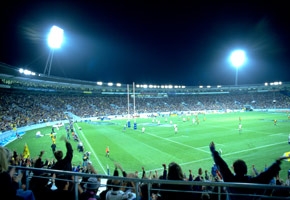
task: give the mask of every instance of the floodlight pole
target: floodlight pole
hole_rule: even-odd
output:
[[[246,58],[245,56],[245,52],[242,50],[235,50],[235,51],[231,53],[230,58],[231,63],[236,69],[235,82],[235,86],[239,85],[238,84],[238,68],[241,67],[244,63]]]
[[[50,51],[47,59],[46,64],[44,71],[44,75],[50,76],[51,69],[54,52],[54,49],[62,47],[61,46],[61,44],[63,40],[63,30],[60,28],[56,26],[52,26],[50,30],[50,32],[48,36],[48,44],[50,48]]]
[[[51,49],[48,56],[46,63],[45,69],[44,70],[44,74],[43,72],[44,76],[47,72],[47,76],[50,76],[50,74],[52,63],[54,52],[54,51],[55,50]]]
[[[238,67],[236,67],[236,71],[235,80],[235,86],[238,86]]]

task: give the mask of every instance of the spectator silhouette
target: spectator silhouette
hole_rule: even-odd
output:
[[[66,176],[62,175],[58,175],[58,178],[61,179],[66,179],[64,180],[58,181],[55,179],[56,175],[54,174],[53,173],[52,180],[52,185],[48,185],[51,189],[47,197],[49,197],[49,199],[57,200],[70,199],[75,199],[74,192],[74,187],[72,187],[69,180],[67,180]],[[71,180],[73,179],[71,176]],[[55,185],[54,183],[55,181]]]
[[[34,171],[29,184],[29,189],[31,189],[32,190],[34,194],[36,199],[49,199],[44,197],[47,197],[50,193],[50,189],[47,185],[50,175],[46,173],[41,172],[36,170],[37,171]],[[43,151],[41,151],[39,155],[35,161],[33,167],[36,168],[44,168],[45,165],[43,161],[42,162],[42,158],[45,152]],[[44,177],[47,177],[47,179],[45,178]],[[40,177],[41,175],[42,177]]]
[[[181,199],[185,200],[189,200],[194,199],[193,193],[192,192],[192,188],[190,185],[174,184],[161,184],[160,187],[160,192],[162,199],[171,200]],[[168,174],[166,178],[166,172],[163,175],[162,179],[164,179],[172,181],[184,181],[184,178],[181,167],[177,163],[173,162],[171,162],[168,167]],[[165,172],[166,170],[166,166],[167,165],[163,164],[164,170]],[[168,191],[168,190],[172,190],[173,191]]]
[[[64,158],[63,155],[63,151],[59,150],[55,151],[54,154],[55,157],[57,161],[54,164],[51,168],[51,169],[56,170],[72,171],[72,165],[73,151],[72,146],[69,141],[68,141],[64,135],[62,135],[60,139],[65,141],[66,149],[66,154]],[[57,188],[62,188],[64,187],[64,183],[61,182],[65,182],[67,181],[62,181],[57,179],[66,179],[71,180],[71,176],[64,176],[60,174],[58,174],[57,176],[56,174],[56,179],[55,183]]]
[[[101,200],[106,200],[106,196],[107,192],[111,190],[112,188],[112,179],[108,179],[106,183],[106,189],[102,191],[99,195]]]
[[[124,191],[122,189],[122,181],[120,180],[112,180],[112,189],[106,193],[106,200],[112,200],[121,199],[125,199],[126,196],[125,195]]]
[[[60,150],[55,151],[54,154],[55,157],[57,161],[56,162],[52,167],[52,169],[59,170],[72,171],[72,165],[73,151],[72,146],[68,140],[67,140],[65,136],[62,136],[61,139],[65,141],[66,149],[67,151],[65,156],[63,159],[63,152]]]
[[[214,161],[219,169],[223,178],[224,182],[233,182],[250,183],[269,184],[271,180],[275,177],[280,170],[281,168],[280,169],[281,160],[285,158],[286,157],[281,157],[276,160],[267,170],[254,177],[247,175],[247,167],[246,162],[240,159],[236,160],[233,164],[234,173],[232,173],[226,162],[222,159],[219,153],[215,150],[215,146],[214,142],[211,142],[209,146],[213,157]],[[242,200],[253,199],[253,197],[249,197],[249,194],[253,194],[261,191],[250,190],[249,188],[240,188],[231,187],[227,188],[227,193],[231,193],[228,198],[231,200]],[[233,195],[235,194],[246,194],[245,196]]]
[[[19,178],[13,179],[14,171],[15,173],[15,168],[12,168],[10,172],[8,170],[10,156],[12,156],[12,155],[9,150],[3,147],[0,147],[0,180],[1,196],[6,197],[4,198],[13,200],[17,199],[17,197],[16,192],[17,194],[17,189],[19,188],[17,180],[19,180]]]
[[[204,188],[202,186],[196,185],[197,186],[193,186],[193,190],[197,192],[194,194],[194,195],[196,199],[201,199],[202,197],[202,192]],[[204,181],[204,179],[202,175],[203,173],[202,168],[199,168],[198,170],[198,174],[195,178],[194,181],[198,181],[200,182]]]
[[[80,200],[88,200],[92,199],[96,200],[100,200],[100,196],[97,195],[98,190],[100,186],[100,183],[97,178],[91,177],[87,180],[87,184],[86,182],[82,188],[80,184],[79,184],[78,188],[80,196]]]

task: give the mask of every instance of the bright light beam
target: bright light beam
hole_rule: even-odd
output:
[[[44,75],[50,76],[51,67],[53,58],[54,50],[60,48],[63,41],[63,37],[64,33],[63,29],[60,28],[56,26],[52,26],[48,35],[47,41],[48,45],[50,48],[49,56],[48,57],[44,71]]]
[[[48,46],[53,49],[55,49],[60,48],[63,41],[63,37],[64,33],[63,29],[60,28],[56,26],[52,26],[52,29],[51,27],[50,32],[48,36]]]
[[[246,58],[246,55],[244,51],[242,50],[237,50],[233,52],[232,53],[230,57],[230,60],[233,66],[237,68],[241,67],[245,62]]]
[[[235,85],[236,87],[238,84],[238,68],[239,68],[245,63],[246,59],[246,55],[244,51],[242,50],[236,50],[232,52],[230,56],[230,61],[232,65],[236,68]]]

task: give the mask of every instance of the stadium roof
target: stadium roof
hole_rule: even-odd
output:
[[[122,84],[119,86],[115,85],[109,86],[107,82],[102,85],[99,85],[95,82],[79,80],[53,76],[47,76],[42,74],[28,75],[19,72],[19,69],[0,62],[0,68],[1,70],[0,77],[2,81],[1,88],[19,88],[19,85],[17,87],[6,84],[7,80],[17,83],[24,86],[30,90],[41,91],[58,91],[74,92],[91,93],[93,92],[105,94],[127,94],[128,86],[130,91],[132,94],[132,85]],[[187,95],[190,94],[220,94],[232,92],[259,92],[278,91],[285,90],[290,91],[290,83],[273,82],[275,83],[261,84],[256,84],[233,86],[235,85],[201,86],[171,86],[147,85],[143,85],[135,84],[135,92],[148,93],[148,92],[159,93],[162,95],[162,93],[171,94]]]

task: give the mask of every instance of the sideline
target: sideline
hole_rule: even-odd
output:
[[[92,147],[85,136],[82,130],[80,130],[78,124],[76,123],[74,123],[77,127],[79,131],[82,135],[83,138],[91,151],[91,153],[92,153],[94,157],[97,161],[101,168],[105,175],[106,173],[107,175],[107,171],[103,166],[101,162],[98,157],[94,151]]]
[[[98,157],[94,151],[92,147],[85,136],[82,130],[80,130],[78,124],[76,123],[74,123],[76,126],[78,130],[82,135],[83,138],[91,151],[91,152],[94,156],[102,170],[103,170],[104,174],[108,175],[107,174],[107,172],[104,168]],[[102,191],[106,190],[107,180],[108,179],[101,179],[101,184],[97,193],[99,195]]]

